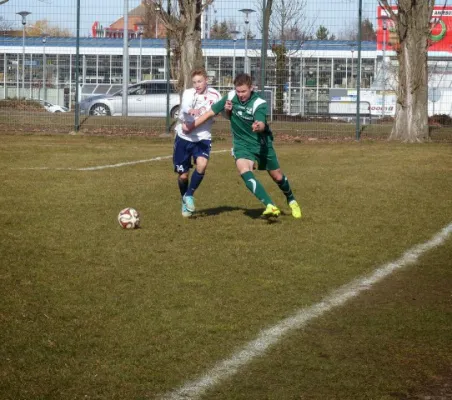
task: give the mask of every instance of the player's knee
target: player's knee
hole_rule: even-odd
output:
[[[188,172],[183,172],[185,173],[180,173],[178,177],[178,180],[182,182],[187,182],[188,180]]]
[[[207,159],[203,158],[198,158],[196,164],[196,169],[198,173],[203,174],[205,173],[207,167],[208,161]]]
[[[283,179],[283,175],[280,169],[276,169],[278,170],[274,170],[268,171],[270,175],[275,182],[281,182]]]

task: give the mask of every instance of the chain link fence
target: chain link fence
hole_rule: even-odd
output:
[[[178,49],[169,46],[165,26],[157,13],[149,13],[150,0],[100,0],[96,2],[75,0],[43,0],[30,3],[23,0],[10,0],[0,6],[0,129],[5,132],[18,130],[67,132],[80,129],[85,132],[140,132],[154,134],[168,132],[167,118],[176,117],[180,97],[172,81],[178,78],[174,57],[168,59],[168,49],[173,57]],[[358,0],[274,1],[267,32],[265,64],[262,56],[263,4],[257,1],[244,8],[243,2],[218,0],[208,5],[204,4],[200,22],[204,63],[212,86],[225,93],[233,88],[233,78],[237,73],[247,71],[255,78],[256,90],[262,91],[269,104],[269,118],[277,131],[296,134],[331,136],[341,132],[347,137],[355,137],[356,107],[358,88],[360,93],[361,133],[376,137],[388,137],[395,111],[397,82],[396,78],[397,66],[393,28],[383,15],[377,0],[363,0],[360,14]],[[429,51],[429,113],[434,127],[442,126],[446,133],[452,111],[452,7],[445,7],[451,12],[436,15],[432,22],[433,45]],[[127,89],[127,111],[125,116],[121,91]],[[227,124],[216,124],[227,130]],[[80,28],[77,38],[77,20]]]

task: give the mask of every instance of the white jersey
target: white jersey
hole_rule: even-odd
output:
[[[183,94],[179,115],[179,120],[175,128],[176,134],[185,140],[193,142],[197,142],[201,140],[211,140],[211,129],[213,122],[213,118],[211,118],[186,135],[182,129],[182,124],[185,122],[189,123],[193,121],[195,117],[187,113],[191,109],[200,110],[200,116],[211,109],[211,105],[217,102],[221,97],[220,93],[215,89],[207,87],[204,93],[200,94],[197,94],[195,88],[186,89]]]

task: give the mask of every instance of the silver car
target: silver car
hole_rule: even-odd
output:
[[[166,80],[151,80],[149,81],[143,81],[128,87],[128,116],[144,116],[161,117],[166,116],[167,110],[167,86],[168,84]],[[122,116],[122,90],[113,94],[92,96],[87,98],[80,102],[80,113],[84,115],[105,116]],[[170,84],[170,92],[169,107],[171,118],[177,118],[179,112],[180,102],[180,95],[176,90],[172,81]]]

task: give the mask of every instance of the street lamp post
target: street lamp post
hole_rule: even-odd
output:
[[[137,81],[140,82],[142,81],[142,37],[144,33],[144,24],[142,23],[138,23],[137,26],[138,27],[139,43],[140,50],[139,54],[138,73]]]
[[[256,11],[252,9],[240,9],[239,11],[245,14],[245,55],[244,72],[248,74],[250,73],[249,63],[248,56],[248,49],[247,44],[248,46],[249,23],[249,15],[254,12]]]
[[[25,35],[26,17],[31,14],[31,12],[25,11],[21,11],[21,12],[16,13],[22,17],[23,33],[23,49],[22,53],[23,57],[22,64],[22,91],[23,91],[22,95],[25,95]]]
[[[386,40],[387,24],[387,20],[385,17],[382,22],[383,36],[383,45],[382,74],[383,83],[382,104],[382,116],[384,119],[385,115],[385,102],[386,70]]]
[[[236,74],[236,47],[237,35],[241,32],[236,29],[230,32],[230,33],[232,36],[234,44],[233,61],[232,78],[234,81]]]
[[[355,44],[351,44],[351,56],[352,54],[351,61],[351,77],[350,81],[351,83],[351,87],[353,87],[353,82],[354,64],[354,58]]]
[[[46,48],[47,34],[44,33],[42,37],[43,49],[43,79],[42,77],[43,83],[43,100],[47,101],[47,87],[46,80],[47,82],[46,71]]]
[[[128,96],[129,74],[129,53],[128,48],[129,44],[128,19],[129,10],[128,7],[129,3],[128,0],[124,0],[124,9],[123,18],[124,22],[123,31],[123,68],[122,91],[122,116],[124,117],[128,116]]]
[[[154,9],[155,9],[155,38],[158,38],[158,13],[160,10],[160,6],[156,5]]]

